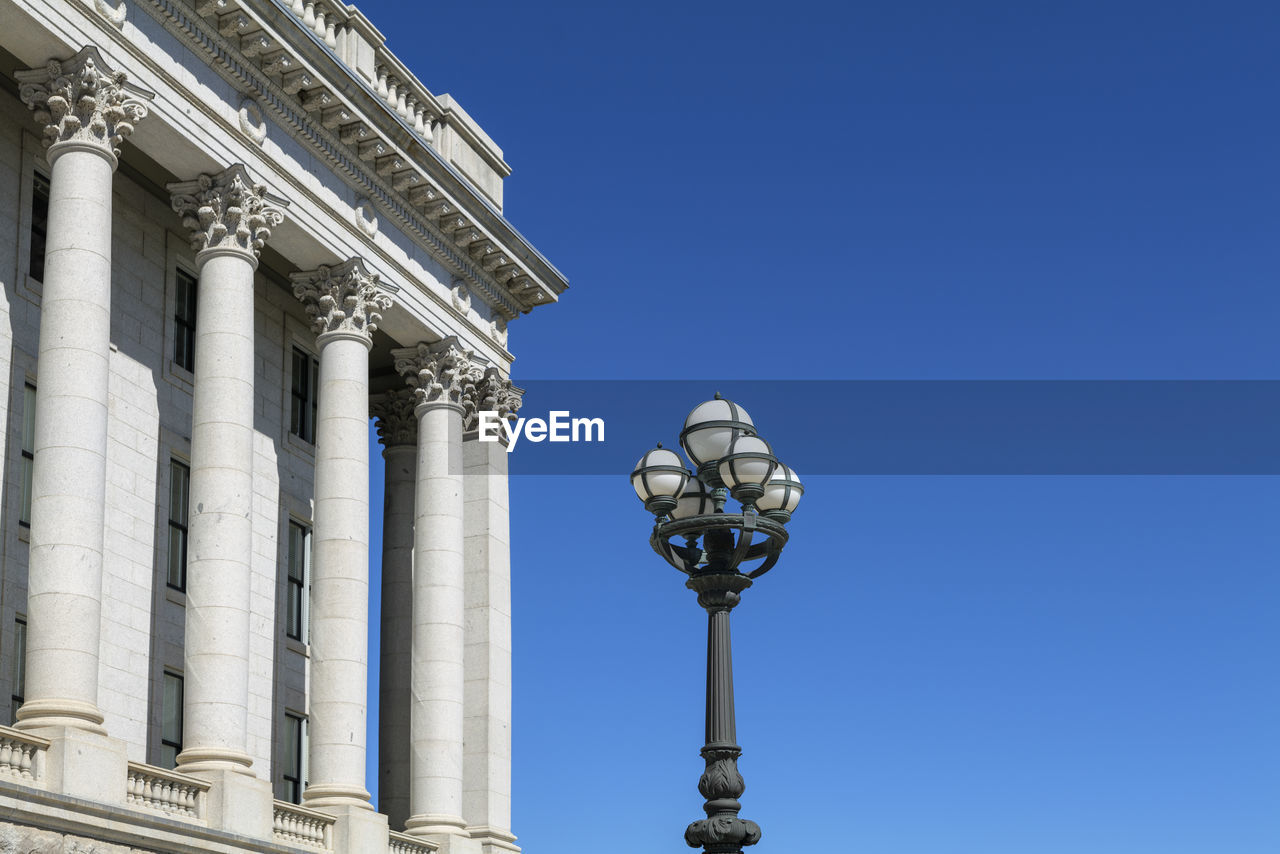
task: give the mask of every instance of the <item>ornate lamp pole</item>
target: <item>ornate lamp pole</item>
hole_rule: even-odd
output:
[[[794,472],[779,463],[745,411],[718,395],[691,411],[679,439],[696,471],[692,476],[676,453],[659,446],[643,455],[631,477],[634,489],[656,520],[650,544],[671,565],[688,576],[686,586],[695,591],[709,617],[705,744],[700,753],[707,764],[698,784],[707,817],[689,824],[684,836],[688,845],[711,854],[739,854],[762,837],[757,823],[738,817],[745,784],[736,764],[741,751],[736,738],[729,615],[753,580],[773,567],[789,537],[785,527],[804,490]],[[725,512],[730,496],[740,504],[739,512]]]

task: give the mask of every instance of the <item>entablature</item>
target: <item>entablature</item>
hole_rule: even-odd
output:
[[[451,97],[434,97],[383,45],[381,34],[353,7],[324,0],[273,0],[255,4],[234,0],[151,0],[151,4],[177,23],[182,6],[195,11],[206,27],[188,19],[180,29],[201,45],[217,39],[242,58],[231,71],[238,79],[250,70],[270,79],[311,121],[322,128],[371,171],[386,194],[424,219],[434,245],[429,247],[457,276],[472,280],[481,297],[505,320],[557,299],[567,286],[565,278],[505,220],[496,204],[436,148],[437,136],[458,137],[494,169],[498,180],[510,172],[498,149]]]

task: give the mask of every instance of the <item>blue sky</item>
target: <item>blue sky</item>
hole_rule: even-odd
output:
[[[463,6],[362,1],[399,56],[434,92],[453,94],[507,152],[506,214],[572,281],[560,304],[511,323],[515,379],[631,380],[683,378],[732,379],[1280,379],[1280,245],[1277,8],[1273,4],[1097,3],[470,3]],[[842,849],[890,854],[1273,854],[1280,846],[1280,681],[1276,680],[1280,484],[1275,477],[817,476],[801,471],[809,488],[781,563],[747,593],[733,620],[745,815],[764,827],[758,852]],[[616,475],[512,478],[515,677],[514,829],[529,854],[683,850],[683,826],[698,817],[705,619],[679,576],[647,549],[648,520],[620,470]],[[741,398],[761,426],[812,422],[812,442],[840,442],[847,408],[817,393],[808,412]],[[673,394],[664,439],[673,443],[692,401]],[[526,400],[531,415],[559,404]]]

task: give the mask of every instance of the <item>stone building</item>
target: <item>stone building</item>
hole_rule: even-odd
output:
[[[521,399],[509,376],[508,321],[558,297],[567,282],[503,217],[504,154],[451,96],[432,94],[385,48],[383,36],[356,8],[333,0],[0,0],[0,358],[3,480],[0,501],[0,696],[12,699],[0,737],[0,852],[474,852],[517,851],[510,826],[510,612],[506,456],[501,444],[475,441],[478,412],[513,413]],[[378,804],[365,788],[370,564],[382,578]],[[369,419],[376,416],[385,473],[383,553],[369,556]]]

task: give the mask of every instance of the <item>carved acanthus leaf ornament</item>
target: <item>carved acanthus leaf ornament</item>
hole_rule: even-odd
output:
[[[464,428],[469,431],[479,428],[479,411],[492,411],[497,413],[500,419],[505,420],[515,417],[522,404],[523,389],[514,386],[509,378],[503,376],[496,368],[490,367],[484,373],[476,387],[475,406],[468,409]]]
[[[451,337],[434,345],[420,343],[416,347],[394,350],[396,371],[405,377],[408,384],[415,391],[417,404],[444,402],[462,406],[467,416],[476,409],[477,385],[482,381],[484,373],[473,352],[462,347],[456,338]]]
[[[284,221],[283,209],[288,203],[269,194],[264,185],[253,182],[243,165],[237,164],[215,175],[203,174],[193,181],[170,184],[168,188],[172,194],[172,207],[182,217],[183,225],[190,229],[192,247],[196,252],[219,249],[239,250],[256,258],[274,228]]]
[[[380,442],[387,448],[403,445],[416,446],[417,438],[417,418],[415,412],[417,396],[414,390],[408,387],[389,391],[375,397],[371,405],[371,414],[377,419],[376,427]]]
[[[312,319],[313,330],[319,335],[335,332],[362,333],[368,340],[381,320],[381,313],[391,307],[392,301],[390,294],[397,288],[380,282],[378,274],[369,272],[360,258],[353,258],[336,267],[322,266],[313,271],[292,275],[294,295],[303,302],[305,309]]]
[[[87,47],[67,60],[49,62],[42,68],[18,71],[19,97],[33,110],[36,121],[44,125],[43,138],[46,149],[58,143],[80,142],[97,145],[118,156],[120,142],[132,133],[136,124],[148,114],[147,102],[154,94],[128,83],[125,72],[112,71],[95,47]]]

